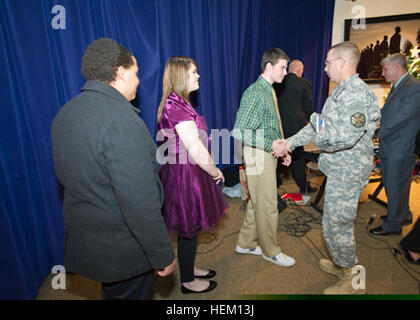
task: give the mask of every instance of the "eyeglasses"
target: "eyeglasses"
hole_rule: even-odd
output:
[[[342,57],[337,57],[339,58],[335,58],[328,60],[325,61],[325,66],[329,65],[331,62],[339,59],[342,59]]]

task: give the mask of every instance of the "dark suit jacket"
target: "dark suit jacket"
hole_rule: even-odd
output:
[[[380,127],[377,134],[379,141],[379,147],[380,157],[384,159],[392,159],[415,158],[415,146],[416,136],[420,128],[420,81],[408,75],[389,95],[381,111],[381,118]]]
[[[295,73],[288,73],[281,84],[275,83],[273,86],[276,92],[284,133],[287,138],[293,135],[306,125],[306,121],[307,119],[313,111],[314,105],[312,98],[312,85],[310,80],[298,77]]]
[[[158,174],[158,166],[156,160],[156,147],[143,121],[138,115],[131,104],[114,88],[102,82],[94,81],[87,81],[80,94],[68,102],[57,114],[51,128],[54,165],[57,177],[64,188],[63,210],[65,233],[65,243],[64,262],[67,271],[81,274],[97,281],[106,282],[120,281],[145,272],[152,268],[161,269],[170,264],[174,258],[173,248],[161,214],[163,194]]]

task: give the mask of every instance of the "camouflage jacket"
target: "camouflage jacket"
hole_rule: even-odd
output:
[[[316,113],[312,114],[310,122],[295,135],[287,139],[289,145],[292,150],[297,147],[305,145],[311,141],[322,150],[319,159],[319,169],[327,176],[340,177],[346,179],[350,178],[367,183],[372,169],[373,161],[373,143],[372,139],[380,118],[380,109],[375,95],[369,87],[356,74],[346,80],[335,88],[324,104],[321,116],[324,122],[322,130],[316,131]]]

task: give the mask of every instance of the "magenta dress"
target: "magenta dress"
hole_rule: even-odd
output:
[[[212,177],[190,159],[188,153],[180,140],[175,128],[178,123],[185,121],[194,121],[199,129],[200,137],[205,145],[211,140],[207,138],[207,125],[205,119],[196,112],[188,102],[174,93],[171,93],[166,100],[158,127],[158,140],[161,144],[159,148],[164,154],[166,164],[162,164],[159,175],[164,189],[163,217],[169,231],[179,233],[177,236],[191,238],[201,230],[207,230],[218,225],[220,218],[224,216],[226,208],[228,207],[227,200],[220,187],[215,182]]]

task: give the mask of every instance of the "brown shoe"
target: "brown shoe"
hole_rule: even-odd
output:
[[[319,262],[319,266],[321,270],[325,272],[336,276],[340,278],[342,277],[342,270],[341,268],[337,268],[333,262],[333,261],[326,259],[321,259]]]
[[[341,278],[335,285],[324,290],[324,294],[342,295],[347,294],[345,295],[356,294],[366,294],[366,289],[363,283],[363,286],[355,286],[353,282],[353,278],[357,275],[352,273],[353,268],[342,268],[342,276]]]

